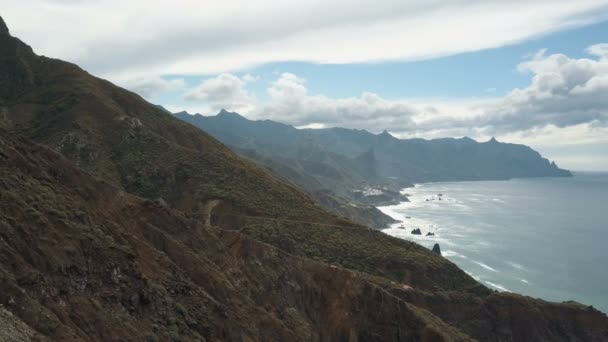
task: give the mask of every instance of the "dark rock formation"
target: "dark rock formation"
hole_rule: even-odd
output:
[[[435,236],[435,234],[431,232],[429,232],[425,235],[428,236]]]
[[[9,30],[6,24],[2,18],[1,16],[0,19],[0,35],[10,35]]]
[[[435,243],[432,250],[433,252],[439,255],[441,255],[441,251],[440,247],[438,243]]]
[[[421,235],[422,233],[420,229],[418,228],[416,228],[412,230],[411,233],[411,234],[416,235]]]

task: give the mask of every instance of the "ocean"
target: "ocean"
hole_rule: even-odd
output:
[[[409,195],[410,202],[378,208],[401,222],[382,231],[396,237],[414,241],[429,248],[439,242],[443,255],[486,286],[501,291],[510,291],[557,302],[573,300],[595,307],[608,313],[608,173],[579,173],[571,178],[536,178],[501,181],[453,182],[419,184],[412,188],[406,188],[402,192]],[[423,235],[419,236],[410,234],[413,228],[420,228]],[[436,236],[425,236],[429,231]]]

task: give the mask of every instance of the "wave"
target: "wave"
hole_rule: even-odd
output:
[[[456,252],[451,250],[444,250],[446,251],[442,251],[442,255],[445,257],[459,256],[459,253]]]
[[[478,261],[473,261],[473,262],[486,269],[494,272],[498,272],[497,270],[489,266],[488,265]]]
[[[505,262],[510,266],[518,270],[526,271],[523,265],[510,261]]]
[[[489,281],[483,281],[487,284],[496,289],[500,291],[509,292],[511,292],[508,289],[503,286],[499,284],[494,283]]]
[[[403,210],[407,208],[406,204],[409,202],[403,202],[396,205],[386,206],[381,206],[377,207],[378,210],[394,219],[394,220],[401,221],[399,224],[403,223],[406,219],[405,215],[401,214],[398,210]]]
[[[444,257],[457,257],[465,259],[468,259],[468,257],[455,251],[451,250],[446,250],[441,252]]]
[[[468,271],[465,271],[465,273],[466,273],[474,279],[479,282],[481,281],[481,278],[473,273]]]

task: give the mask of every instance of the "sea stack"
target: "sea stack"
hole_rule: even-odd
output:
[[[437,253],[435,254],[441,255],[441,251],[440,247],[438,243],[435,243],[432,249],[432,252]]]

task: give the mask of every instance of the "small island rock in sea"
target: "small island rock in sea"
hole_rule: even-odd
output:
[[[435,243],[433,247],[432,252],[437,253],[435,254],[441,255],[441,251],[440,247],[438,243]]]

